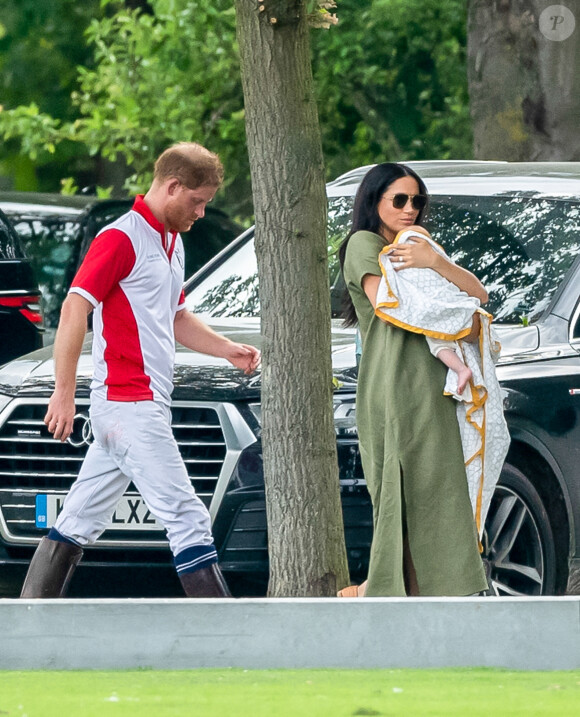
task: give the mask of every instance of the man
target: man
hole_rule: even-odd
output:
[[[157,160],[152,184],[146,195],[137,197],[131,210],[103,230],[93,242],[63,304],[54,350],[55,386],[44,422],[56,440],[66,441],[72,431],[75,409],[76,369],[87,327],[87,315],[93,310],[93,364],[90,415],[94,438],[79,474],[66,499],[61,514],[47,536],[42,539],[31,563],[20,597],[63,597],[85,545],[93,544],[108,525],[117,504],[132,480],[150,511],[166,529],[175,564],[187,597],[228,597],[230,593],[218,567],[208,511],[194,491],[171,430],[170,400],[176,340],[190,349],[226,359],[249,375],[258,365],[260,356],[257,348],[233,342],[216,333],[185,308],[182,287],[184,276],[183,244],[179,232],[187,231],[204,212],[223,180],[223,169],[218,157],[196,143],[179,143],[166,150]]]

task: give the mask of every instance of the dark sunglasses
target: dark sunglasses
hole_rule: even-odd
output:
[[[427,196],[420,194],[411,195],[404,193],[398,193],[393,195],[383,195],[383,198],[392,200],[393,207],[396,209],[403,209],[409,200],[411,200],[412,208],[417,211],[423,210],[427,204]]]

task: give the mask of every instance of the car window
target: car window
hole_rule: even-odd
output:
[[[82,236],[79,235],[80,246],[79,250],[79,254],[75,264],[72,268],[70,279],[72,281],[77,270],[85,256],[95,236],[106,226],[128,211],[132,208],[133,200],[109,200],[100,204],[96,204],[91,207],[90,211],[85,212],[85,225],[82,231]]]
[[[331,287],[336,286],[339,280],[340,272],[340,266],[338,258],[338,250],[349,228],[351,220],[354,197],[350,196],[339,196],[329,199],[328,209],[327,232],[327,238],[329,250],[329,267],[330,283]]]
[[[556,291],[580,252],[580,205],[578,201],[528,197],[503,197],[498,195],[486,197],[466,196],[438,197],[432,203],[426,223],[434,237],[457,263],[473,272],[482,282],[491,296],[486,308],[498,323],[531,323],[539,318],[550,303]]]
[[[253,239],[250,239],[222,263],[189,293],[186,299],[186,307],[195,313],[218,317],[259,317],[260,309],[258,288],[257,265]],[[352,197],[334,197],[329,203],[328,220],[329,265],[331,288],[339,284],[340,272],[337,251],[348,225],[352,209]]]
[[[426,224],[433,236],[456,262],[473,272],[483,283],[491,296],[486,308],[498,323],[533,323],[548,306],[563,278],[580,252],[580,205],[578,201],[528,197],[496,196],[432,196]],[[187,307],[194,312],[218,317],[259,317],[257,267],[253,244],[251,240],[224,261],[217,269],[198,284],[187,297]],[[329,199],[328,227],[330,284],[333,291],[333,308],[335,315],[340,284],[336,250],[348,230],[354,197],[342,196]]]
[[[259,317],[259,307],[257,265],[253,237],[227,258],[204,280],[189,293],[186,299],[186,305],[188,309],[198,314],[218,317]]]
[[[47,217],[37,218],[25,215],[11,214],[12,223],[20,237],[26,255],[30,258],[41,291],[46,327],[57,326],[60,307],[70,280],[68,272],[72,257],[78,250],[78,238],[79,224],[75,218]]]
[[[23,252],[21,247],[7,218],[0,211],[0,260],[13,260],[23,258]]]

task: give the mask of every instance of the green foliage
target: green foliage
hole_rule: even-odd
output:
[[[169,144],[178,140],[197,141],[212,147],[218,143],[231,180],[239,171],[239,148],[230,138],[243,138],[242,95],[235,53],[235,31],[230,0],[217,0],[211,3],[193,2],[189,0],[156,0],[152,3],[156,15],[122,9],[110,18],[92,22],[87,32],[87,40],[94,50],[97,66],[95,70],[80,68],[80,91],[73,93],[73,101],[80,111],[81,117],[71,128],[73,136],[86,144],[91,154],[100,153],[113,162],[121,153],[134,172],[127,185],[130,190],[143,189],[150,182],[153,160]]]
[[[53,122],[34,105],[0,114],[0,130],[8,137],[20,132],[25,152],[53,151],[56,138],[81,143],[92,157],[99,155],[113,162],[121,156],[132,171],[125,184],[129,192],[144,190],[150,181],[154,160],[162,150],[175,141],[198,141],[219,151],[226,168],[226,182],[237,184],[230,193],[230,200],[241,203],[246,214],[250,212],[249,174],[245,149],[243,101],[235,41],[235,21],[231,0],[215,0],[211,3],[188,0],[151,0],[154,14],[128,9],[114,0],[103,0],[102,6],[114,14],[92,20],[85,34],[94,57],[95,67],[79,66],[78,71],[79,89],[72,93],[72,103],[78,113],[78,119],[60,124]]]
[[[78,193],[79,189],[74,178],[72,177],[66,177],[61,180],[61,194],[68,196],[72,196]]]
[[[73,169],[80,171],[87,150],[81,145],[68,143],[57,144],[54,140],[61,139],[49,130],[59,126],[58,120],[73,120],[78,114],[71,102],[70,95],[77,76],[77,65],[91,66],[91,50],[82,40],[84,31],[90,19],[99,14],[99,0],[17,0],[0,0],[0,103],[5,110],[31,106],[12,121],[4,114],[2,121],[3,128],[8,123],[8,137],[19,137],[24,142],[10,141],[0,147],[0,173],[12,174],[17,188],[36,189],[39,178],[49,184],[38,188],[48,188],[57,184],[63,171],[71,171],[71,165],[79,158]],[[25,152],[34,162],[37,172],[23,174],[21,152]],[[45,139],[47,147],[43,148],[41,139]],[[40,130],[40,138],[35,136]]]
[[[61,180],[60,194],[67,196],[72,196],[78,194],[80,190],[74,177],[66,177]],[[104,187],[100,186],[96,186],[95,191],[97,198],[102,199],[107,199],[111,198],[113,190],[113,186]]]
[[[4,138],[9,139],[16,137],[20,138],[22,151],[26,153],[32,160],[38,159],[39,154],[46,152],[53,155],[55,151],[55,145],[60,139],[60,122],[46,114],[40,113],[38,106],[33,103],[27,106],[20,106],[11,111],[3,112],[0,116],[0,121]]]
[[[472,152],[466,71],[466,4],[461,0],[341,0],[338,7],[339,25],[328,33],[313,33],[314,69],[319,95],[319,112],[328,171],[334,176],[355,166],[380,161],[423,159],[469,158]]]
[[[99,15],[99,0],[19,0],[0,0],[0,96],[2,105],[13,107],[29,103],[32,98],[39,106],[40,110],[58,118],[71,119],[76,115],[70,103],[70,92],[77,75],[76,67],[80,64],[91,65],[91,51],[81,39],[89,20]]]
[[[96,189],[96,196],[100,199],[107,199],[111,198],[113,190],[112,186],[105,187],[97,186]]]
[[[132,191],[145,189],[150,179],[153,161],[159,152],[174,141],[195,140],[219,152],[226,167],[226,198],[229,212],[242,217],[251,215],[251,197],[245,140],[244,113],[232,0],[149,0],[150,12],[129,9],[119,0],[101,0],[101,9],[96,8],[97,0],[84,4],[69,0],[21,0],[22,13],[35,25],[26,42],[47,43],[53,36],[44,36],[32,10],[38,6],[40,15],[53,5],[58,8],[60,47],[64,47],[64,34],[78,42],[79,17],[94,16],[85,32],[86,42],[74,82],[70,69],[63,73],[63,85],[71,95],[68,105],[57,112],[46,97],[47,90],[33,82],[34,91],[20,101],[14,92],[2,101],[6,107],[0,114],[0,136],[21,142],[21,152],[44,164],[57,154],[79,152],[113,161],[123,159],[130,168],[126,188]],[[465,63],[466,8],[463,0],[340,0],[337,10],[339,24],[326,32],[312,32],[313,65],[317,89],[324,150],[329,178],[358,165],[386,160],[464,158],[472,156]],[[18,65],[12,54],[1,53],[6,41],[0,38],[0,64]],[[326,1],[309,0],[309,10],[328,12]],[[1,23],[7,28],[14,24],[8,15]],[[55,72],[64,66],[57,52]],[[43,56],[45,66],[50,66],[49,56]]]

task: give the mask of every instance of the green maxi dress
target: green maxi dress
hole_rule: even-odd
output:
[[[374,530],[366,596],[402,596],[406,595],[403,574],[403,539],[406,531],[421,596],[459,596],[477,593],[487,588],[468,489],[454,399],[442,394],[447,370],[441,361],[431,355],[425,337],[390,325],[378,318],[361,285],[365,274],[380,275],[378,256],[386,241],[372,232],[360,231],[351,236],[345,257],[344,277],[358,317],[363,346],[357,388],[357,422],[363,470],[372,501]]]

